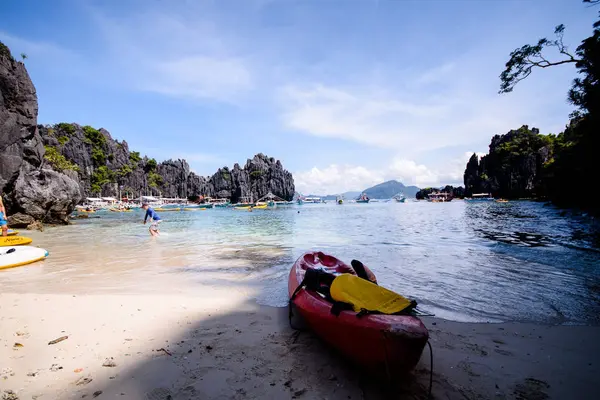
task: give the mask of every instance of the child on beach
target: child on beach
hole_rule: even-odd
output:
[[[8,233],[8,229],[7,220],[8,218],[2,199],[1,195],[0,198],[0,227],[2,231],[2,237],[6,237]]]
[[[161,220],[160,216],[146,203],[142,204],[142,209],[146,210],[145,218],[143,222],[145,225],[149,216],[151,224],[149,228],[150,235],[154,237],[159,235],[159,224]]]

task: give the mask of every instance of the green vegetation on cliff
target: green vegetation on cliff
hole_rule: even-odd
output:
[[[52,166],[56,171],[62,172],[68,170],[79,171],[79,167],[75,164],[69,161],[59,152],[57,148],[50,146],[45,146],[45,153],[44,157]]]
[[[547,149],[548,155],[542,164],[538,185],[554,203],[564,206],[576,206],[596,211],[600,210],[600,205],[594,196],[582,196],[574,195],[566,188],[575,187],[585,187],[589,185],[590,180],[600,175],[600,164],[597,159],[597,150],[600,146],[600,19],[593,26],[593,31],[591,36],[583,40],[572,54],[563,42],[564,25],[560,25],[555,28],[555,39],[541,38],[535,45],[525,45],[513,51],[501,75],[500,93],[510,93],[520,81],[527,78],[534,70],[554,67],[565,64],[574,64],[578,73],[568,94],[568,99],[577,109],[569,116],[571,119],[567,128],[556,136],[550,135],[534,139],[546,142],[542,148]],[[550,48],[561,57],[553,60],[545,51]],[[508,142],[502,149],[510,152],[516,146]],[[584,3],[600,4],[599,0],[583,0]],[[493,181],[498,176],[487,173]],[[467,185],[467,170],[464,177]]]
[[[471,157],[465,170],[464,181],[466,193],[469,196],[475,193],[490,193],[495,197],[516,198],[538,196],[543,196],[547,193],[543,181],[547,173],[547,166],[551,164],[556,139],[555,135],[542,135],[537,128],[530,129],[526,124],[519,129],[511,131],[504,135],[497,135],[492,138],[489,148],[489,154],[479,160],[476,154]]]
[[[76,130],[74,125],[70,123],[59,123],[54,127],[59,130],[69,135],[73,135],[74,134]]]
[[[91,177],[91,193],[101,193],[103,185],[110,183],[115,183],[115,173],[107,168],[109,167],[102,165],[104,166],[97,167],[93,173]]]

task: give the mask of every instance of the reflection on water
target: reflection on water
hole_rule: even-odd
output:
[[[141,222],[142,212],[121,214],[111,213],[98,214],[99,219],[79,220],[72,226],[48,229],[45,233],[31,233],[35,244],[48,249],[52,255],[43,263],[0,272],[0,283],[4,291],[23,292],[109,293],[196,293],[207,287],[224,286],[256,298],[260,303],[279,306],[287,305],[287,275],[295,259],[306,250],[321,249],[345,260],[360,259],[376,273],[381,284],[418,300],[420,307],[441,317],[458,320],[491,321],[509,320],[593,324],[600,322],[600,276],[599,225],[586,215],[570,215],[536,202],[474,203],[456,201],[449,203],[418,202],[398,203],[304,205],[288,209],[245,211],[218,209],[199,212],[164,212],[161,237],[152,239]]]

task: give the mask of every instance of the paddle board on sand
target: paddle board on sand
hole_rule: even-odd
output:
[[[10,236],[18,235],[19,233],[20,232],[12,229],[8,229],[7,231],[7,235]]]
[[[19,246],[0,249],[0,270],[21,266],[42,260],[49,255],[48,251],[44,249],[32,246]]]
[[[31,243],[32,239],[27,237],[17,236],[7,236],[5,237],[0,237],[0,245],[1,247],[8,246],[12,246],[27,245]]]

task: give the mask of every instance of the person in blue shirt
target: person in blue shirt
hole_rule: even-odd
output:
[[[142,206],[143,209],[146,210],[145,218],[143,223],[146,224],[149,217],[151,223],[149,229],[151,236],[159,236],[159,224],[161,220],[160,216],[145,202]]]
[[[7,221],[8,217],[6,213],[6,210],[2,201],[2,197],[0,195],[0,227],[2,231],[2,237],[6,237],[8,232],[8,228]]]

